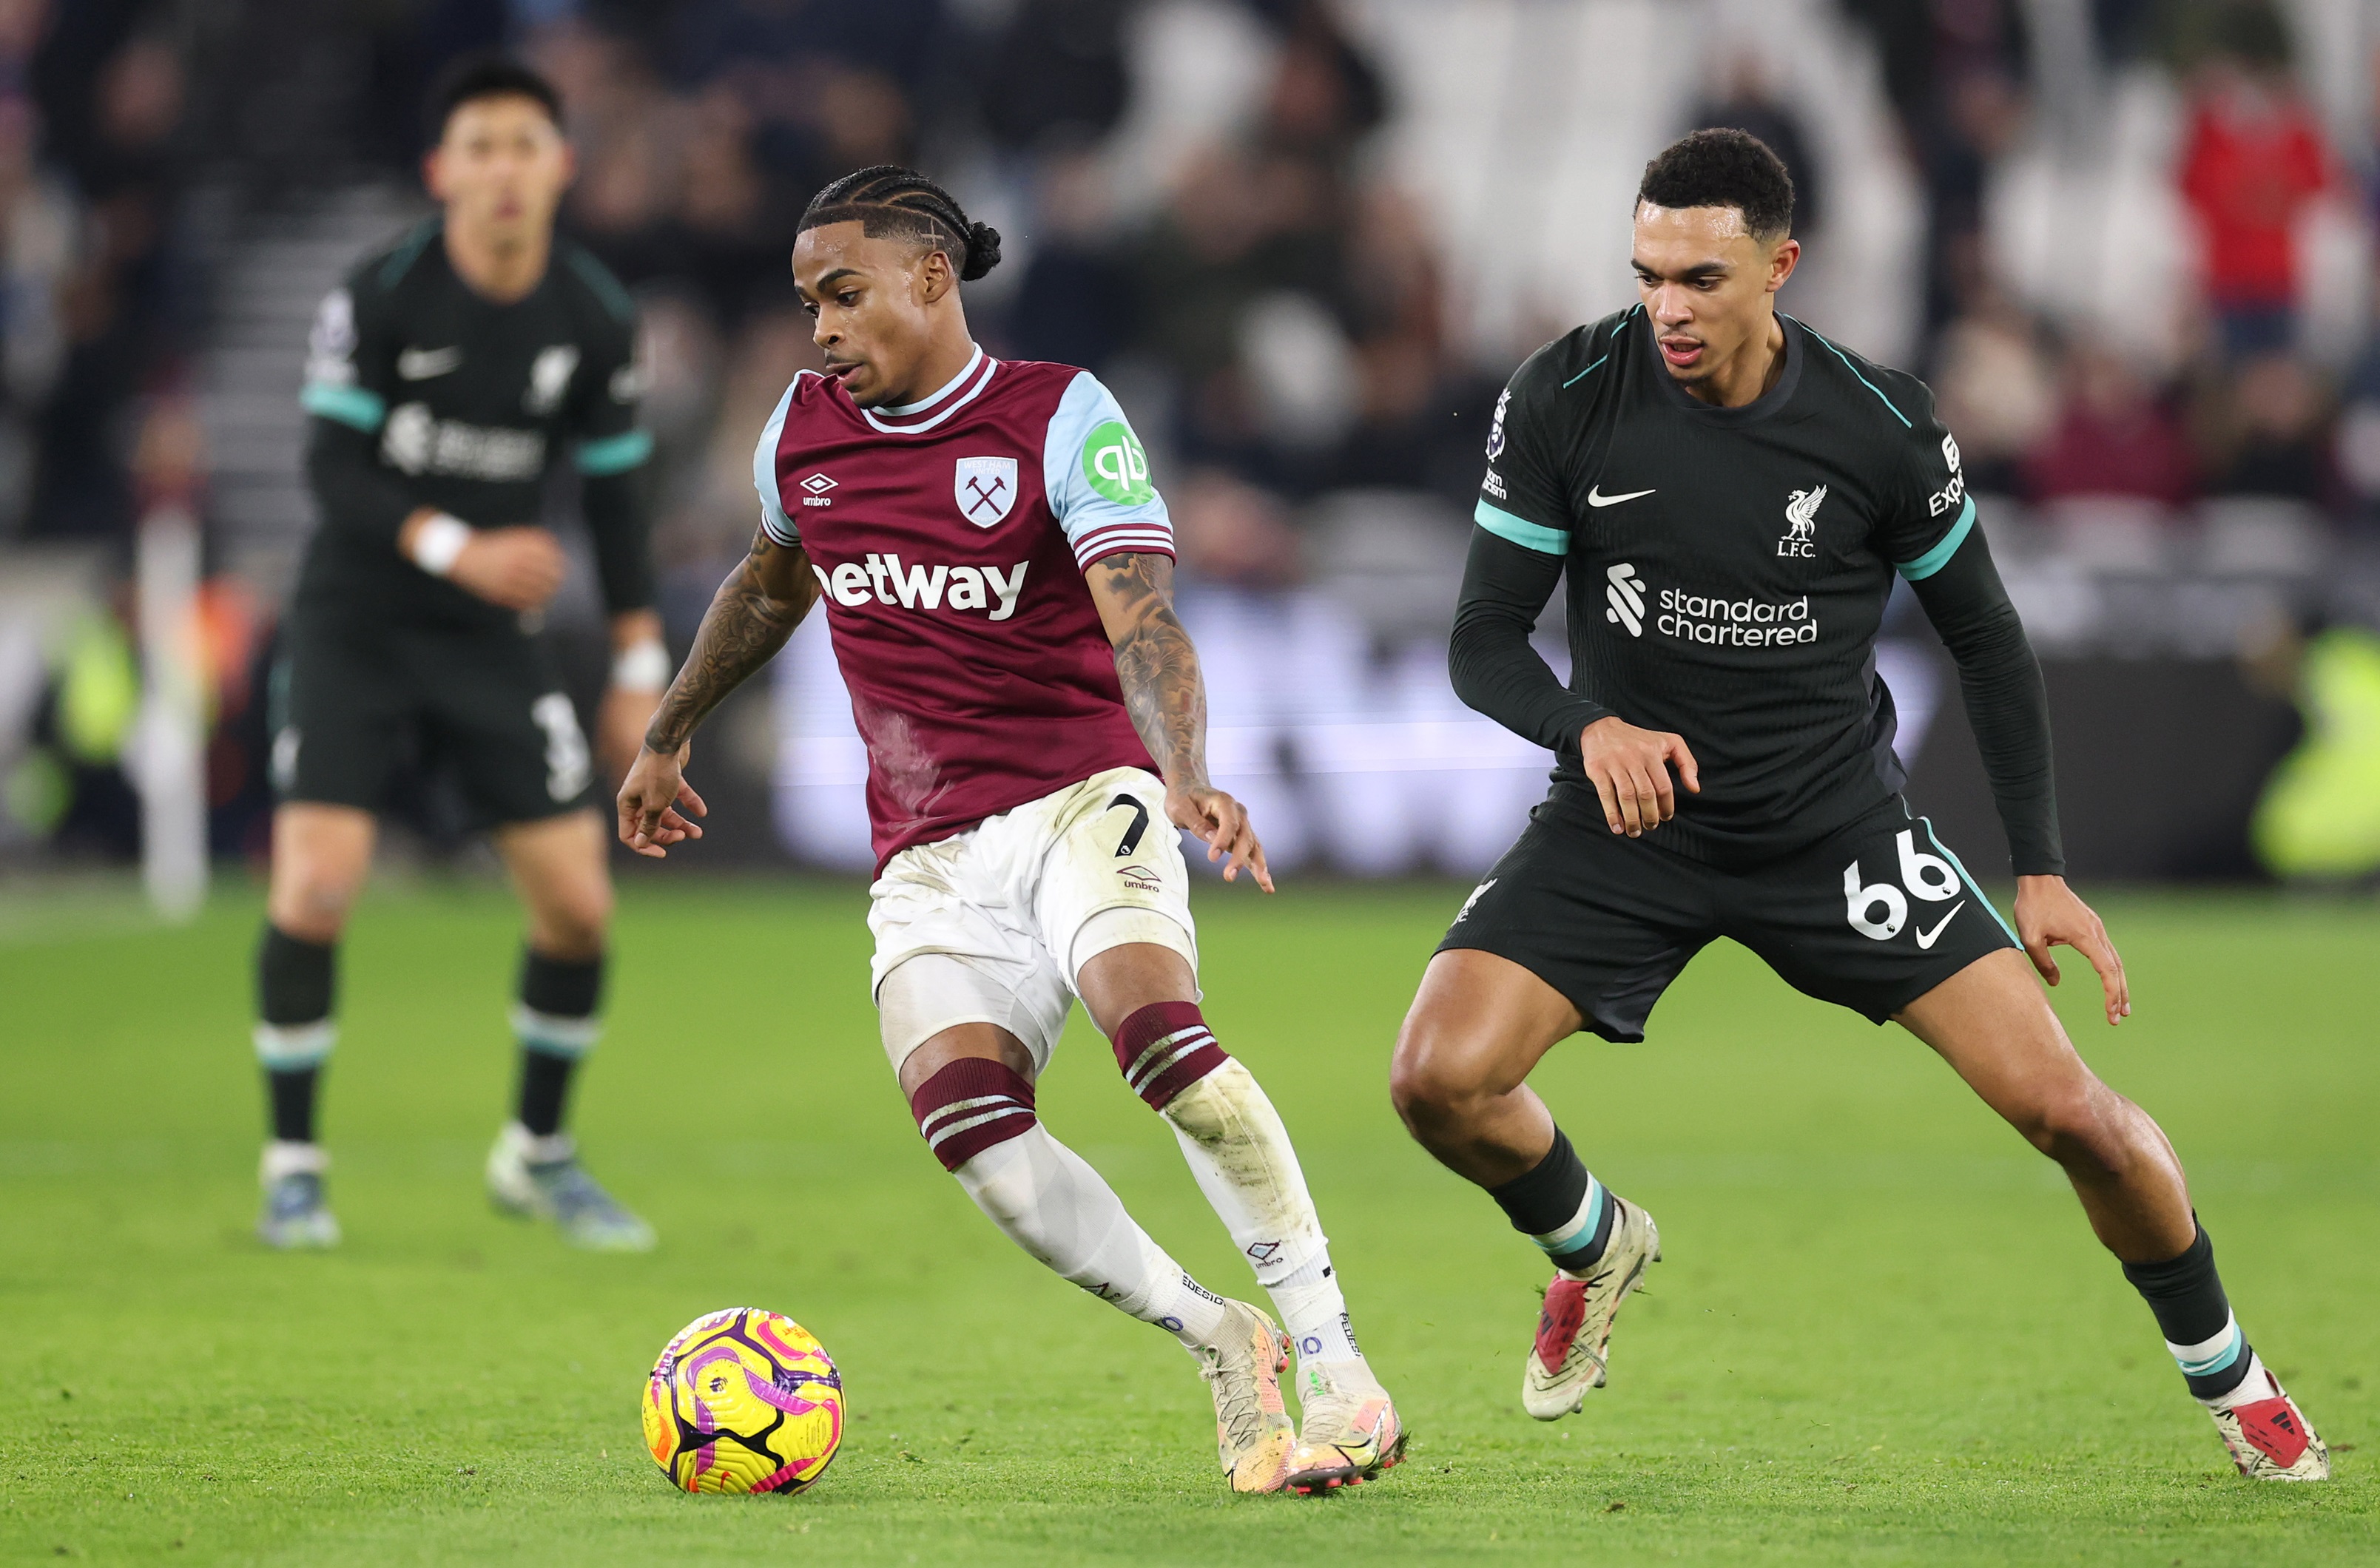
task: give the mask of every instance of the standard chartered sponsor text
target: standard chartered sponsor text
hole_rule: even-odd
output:
[[[1658,591],[1655,626],[1658,633],[1706,645],[1738,647],[1762,647],[1817,642],[1818,627],[1807,596],[1783,602],[1748,598],[1721,598],[1667,588]]]

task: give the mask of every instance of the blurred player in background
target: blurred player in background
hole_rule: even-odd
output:
[[[1211,1383],[1221,1465],[1236,1491],[1320,1490],[1366,1478],[1399,1458],[1404,1438],[1394,1408],[1358,1351],[1319,1224],[1284,1128],[1262,1089],[1206,1027],[1178,825],[1270,891],[1263,850],[1242,806],[1207,778],[1204,693],[1196,656],[1171,605],[1174,554],[1169,514],[1120,406],[1094,376],[1066,366],[992,360],[970,339],[958,288],[998,262],[999,236],[914,171],[877,166],[835,181],[804,213],[793,267],[828,368],[798,375],[770,419],[755,457],[762,519],[747,559],[722,585],[620,795],[620,837],[648,856],[698,832],[699,799],[682,781],[689,735],[730,689],[770,659],[820,597],[870,763],[868,797],[879,867],[870,918],[883,1043],[929,1147],[997,1225],[1064,1278],[1180,1338]],[[1128,1084],[1170,1122],[1202,1189],[1285,1319],[1286,1338],[1262,1311],[1204,1289],[1142,1232],[1101,1177],[1038,1123],[1035,1090],[1076,995],[1110,1041]],[[1291,1426],[1278,1378],[1293,1345],[1304,1431]]]
[[[525,905],[528,929],[513,1021],[521,1054],[518,1100],[487,1162],[490,1196],[505,1210],[552,1220],[575,1245],[601,1249],[647,1249],[654,1236],[581,1169],[562,1119],[573,1068],[596,1040],[611,898],[604,825],[589,807],[594,761],[539,625],[567,568],[560,543],[536,521],[549,469],[565,459],[577,468],[615,655],[598,733],[623,767],[670,672],[652,591],[639,473],[651,443],[638,427],[633,304],[594,258],[553,235],[554,210],[574,172],[554,90],[521,66],[486,55],[457,62],[434,90],[426,183],[445,211],[361,265],[323,302],[313,330],[303,405],[312,416],[308,471],[321,513],[287,619],[285,651],[273,682],[275,815],[268,923],[260,951],[257,1047],[269,1084],[273,1140],[263,1151],[261,1236],[278,1248],[333,1246],[340,1233],[326,1202],[314,1110],[322,1067],[334,1044],[334,949],[370,865],[379,810],[403,757],[451,768],[479,825],[487,826]]]
[[[1848,354],[1774,307],[1797,261],[1791,182],[1772,151],[1740,130],[1689,135],[1648,163],[1633,214],[1639,305],[1549,343],[1522,366],[1497,406],[1451,658],[1456,688],[1471,706],[1560,754],[1553,789],[1521,838],[1465,903],[1427,971],[1396,1048],[1391,1092],[1413,1134],[1447,1165],[1482,1186],[1555,1264],[1524,1378],[1524,1406],[1541,1420],[1571,1414],[1604,1378],[1613,1316],[1661,1248],[1652,1218],[1594,1179],[1525,1080],[1544,1054],[1576,1031],[1636,1042],[1665,987],[1714,936],[1733,936],[1800,991],[1909,1028],[2067,1174],[2095,1230],[2150,1306],[2175,1357],[2245,1476],[2294,1480],[2327,1478],[2325,1446],[2240,1333],[2173,1152],[2157,1125],[2084,1066],[2024,964],[2057,983],[2053,944],[2072,945],[2099,971],[2111,1026],[2131,1010],[2121,963],[2098,918],[2064,882],[2045,686],[1966,493],[1961,456],[1923,382]],[[1902,797],[1891,695],[1876,674],[1874,645],[1895,573],[1908,581],[1954,660],[2019,877],[2013,930]],[[1573,679],[1566,689],[1529,645],[1536,615],[1567,573]]]

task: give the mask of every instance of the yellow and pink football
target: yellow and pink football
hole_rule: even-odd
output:
[[[788,1317],[757,1309],[731,1309],[703,1315],[670,1340],[651,1371],[644,1402],[643,1425],[647,1446],[672,1483],[689,1492],[790,1494],[808,1489],[823,1475],[839,1446],[845,1418],[839,1372],[820,1341]]]

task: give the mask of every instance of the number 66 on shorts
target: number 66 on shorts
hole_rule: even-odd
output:
[[[1960,897],[1965,890],[1962,876],[1952,862],[1915,848],[1913,829],[1903,829],[1895,836],[1900,887],[1888,882],[1863,885],[1860,863],[1856,859],[1843,871],[1843,887],[1851,927],[1874,940],[1888,940],[1899,934],[1907,923],[1910,906],[1902,888],[1921,900],[1938,902]]]

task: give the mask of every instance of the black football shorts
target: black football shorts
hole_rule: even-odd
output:
[[[338,615],[316,605],[292,615],[273,679],[271,774],[279,799],[382,811],[399,777],[452,772],[475,826],[487,826],[550,817],[588,803],[593,774],[589,747],[552,657],[541,640],[510,628],[439,628]]]
[[[1662,847],[1659,830],[1634,839],[1612,833],[1592,791],[1557,788],[1460,911],[1439,950],[1475,949],[1496,953],[1530,970],[1574,1003],[1590,1031],[1614,1042],[1641,1041],[1652,1007],[1686,963],[1714,937],[1729,936],[1757,953],[1782,979],[1804,994],[1852,1008],[1878,1024],[1985,954],[2018,945],[2011,931],[1951,851],[1897,797],[1803,850],[1747,872],[1725,872]]]

